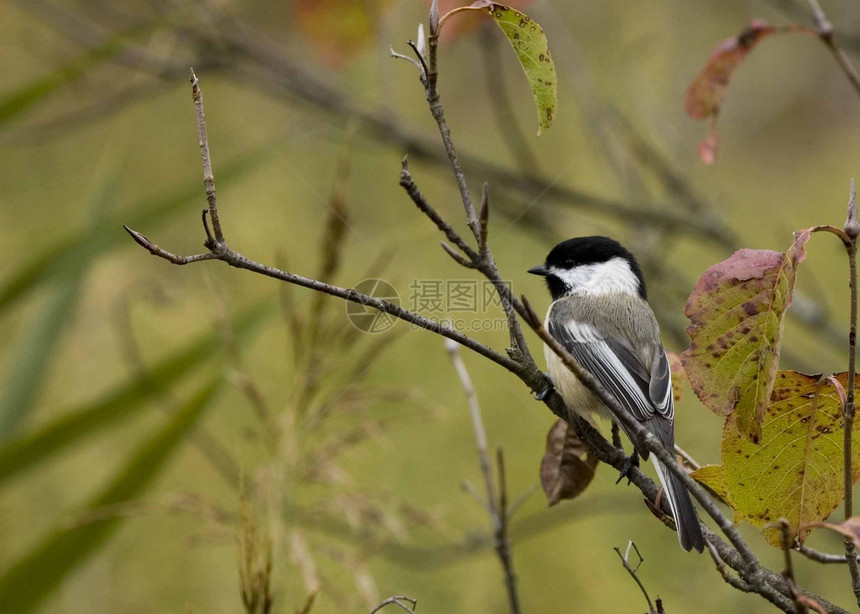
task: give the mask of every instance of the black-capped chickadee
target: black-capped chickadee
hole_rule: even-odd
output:
[[[669,362],[659,338],[659,326],[646,298],[646,288],[641,269],[631,253],[614,240],[599,235],[569,239],[554,247],[543,264],[529,269],[529,273],[544,276],[553,300],[547,312],[545,325],[548,331],[621,405],[656,437],[670,453],[674,454],[674,403]],[[674,517],[681,548],[703,552],[704,541],[696,512],[688,493],[679,479],[654,457],[653,461]],[[544,347],[549,374],[569,409],[590,420],[593,415],[612,419],[609,409],[580,382],[551,349]],[[648,452],[623,425],[619,424],[635,446],[631,461],[635,463],[637,453],[647,460]]]

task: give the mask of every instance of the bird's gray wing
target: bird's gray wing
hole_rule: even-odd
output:
[[[667,355],[661,344],[657,344],[652,363],[650,373],[649,396],[654,404],[655,411],[662,417],[669,420],[674,420],[674,397],[673,392],[671,370]]]
[[[548,330],[582,366],[597,379],[606,390],[610,394],[639,421],[643,423],[660,438],[664,445],[673,446],[673,418],[674,412],[669,364],[662,346],[657,346],[652,366],[646,367],[628,342],[623,339],[603,334],[593,326],[566,318],[562,320],[549,317]],[[625,428],[626,435],[637,445],[637,439]],[[635,445],[642,452],[643,446]]]

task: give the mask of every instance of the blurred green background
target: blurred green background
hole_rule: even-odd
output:
[[[395,286],[407,307],[413,280],[473,279],[438,248],[440,236],[398,187],[399,161],[409,151],[414,179],[439,211],[463,230],[461,205],[413,66],[389,58],[389,43],[402,52],[427,14],[424,1],[205,2],[6,2],[0,20],[0,260],[0,610],[12,612],[242,612],[240,571],[259,572],[271,544],[273,612],[294,612],[318,589],[312,612],[362,612],[393,593],[414,596],[423,612],[504,612],[508,606],[485,512],[460,486],[482,483],[466,402],[440,338],[399,324],[385,334],[363,335],[349,325],[343,303],[215,263],[176,267],[146,255],[122,231],[123,222],[179,254],[201,251],[200,211],[205,201],[187,67],[194,64],[203,89],[222,220],[230,246],[255,259],[350,287],[367,277],[383,277]],[[612,234],[643,258],[668,348],[683,351],[683,302],[701,271],[741,246],[784,250],[794,229],[843,221],[849,179],[858,172],[860,101],[821,42],[799,34],[772,37],[759,46],[734,77],[719,123],[721,146],[715,166],[703,166],[696,150],[708,127],[684,115],[684,94],[715,45],[758,16],[777,24],[812,23],[805,2],[571,2],[536,0],[519,4],[545,28],[559,73],[559,110],[554,127],[538,140],[531,95],[509,46],[493,29],[457,24],[440,48],[440,89],[455,142],[465,157],[472,191],[490,179],[492,192],[491,245],[504,276],[543,313],[549,301],[539,281],[525,274],[560,239],[583,234]],[[512,524],[513,556],[524,612],[642,612],[646,603],[611,549],[633,539],[644,557],[639,577],[670,612],[771,612],[771,605],[725,586],[708,557],[685,553],[646,509],[640,495],[603,466],[582,497],[549,509],[535,484],[552,415],[513,376],[464,350],[481,403],[491,446],[504,445],[509,497],[531,492]],[[798,317],[789,322],[784,364],[821,372],[845,370],[846,274],[841,245],[824,235],[813,240],[799,282]],[[677,441],[703,463],[718,463],[721,420],[702,407],[688,389],[678,409]],[[852,598],[845,569],[797,561],[799,583],[845,606]],[[824,6],[852,58],[860,47],[860,7],[845,1]],[[720,238],[704,237],[687,222],[654,226],[633,214],[613,215],[607,201],[720,229]],[[742,529],[764,562],[778,570],[782,556],[749,527]],[[809,543],[836,553],[839,539],[815,534]],[[507,343],[504,331],[473,334],[500,349]],[[491,309],[467,319],[499,320]],[[548,184],[577,194],[544,193]]]

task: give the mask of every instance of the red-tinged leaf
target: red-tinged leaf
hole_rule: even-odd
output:
[[[718,115],[732,74],[757,44],[767,36],[778,30],[761,20],[756,19],[751,22],[740,34],[720,42],[713,51],[703,69],[692,83],[688,91],[685,106],[687,114],[694,119],[706,119]]]
[[[691,339],[691,346],[681,354],[681,359],[693,390],[706,406],[719,415],[736,414],[737,427],[755,442],[761,436],[761,422],[772,392],[779,361],[784,315],[791,304],[797,266],[806,256],[805,246],[813,229],[807,229],[796,234],[795,240],[786,253],[764,250],[741,249],[726,260],[713,266],[702,275],[687,302],[684,312],[692,322],[687,331]]]
[[[566,422],[559,418],[550,430],[547,437],[546,450],[541,463],[540,473],[541,483],[550,507],[565,499],[573,499],[582,493],[592,481],[599,460],[589,453],[585,445],[575,434]]]
[[[669,362],[672,379],[673,396],[675,403],[679,402],[688,379],[682,364],[680,356],[674,352],[665,351]]]
[[[816,522],[800,527],[802,529],[806,529],[818,527],[825,528],[839,533],[852,541],[856,547],[860,547],[860,517],[853,516],[838,524],[823,522]]]
[[[759,19],[754,19],[740,34],[720,42],[714,49],[702,70],[691,84],[686,95],[685,106],[686,113],[694,119],[711,120],[712,125],[708,135],[699,145],[699,156],[706,165],[714,164],[719,141],[715,126],[732,76],[749,53],[766,37],[776,33],[799,32],[816,35],[816,33],[808,28],[797,26],[774,27]]]
[[[390,0],[297,0],[293,7],[294,15],[299,29],[310,42],[325,62],[334,67],[340,67],[364,48],[371,42],[382,15]]]
[[[709,132],[705,139],[702,140],[699,145],[699,156],[703,163],[709,166],[713,165],[716,159],[716,155],[719,145],[719,135],[715,128],[712,128]]]

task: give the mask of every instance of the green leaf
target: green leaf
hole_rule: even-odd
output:
[[[120,421],[128,419],[145,408],[148,402],[213,357],[222,344],[222,336],[217,330],[199,337],[149,370],[143,377],[137,377],[85,406],[61,412],[61,417],[35,432],[25,434],[0,446],[0,484],[53,457],[68,447],[107,428]],[[266,302],[245,311],[234,319],[232,325],[238,339],[251,333],[263,319],[273,313],[272,306]]]
[[[442,18],[440,23],[444,23],[447,17],[465,10],[476,10],[489,13],[501,29],[512,46],[523,69],[534,97],[538,115],[539,128],[537,134],[539,136],[552,125],[557,113],[557,78],[554,64],[548,48],[548,42],[542,28],[528,16],[510,7],[485,0],[479,0],[470,6],[455,9]]]
[[[735,414],[734,424],[754,441],[760,439],[762,419],[769,400],[778,368],[784,316],[791,303],[797,265],[806,258],[805,246],[813,229],[808,229],[798,233],[794,242],[786,253],[763,250],[741,249],[726,260],[710,268],[702,275],[687,302],[685,312],[692,324],[687,329],[692,345],[680,356],[691,385],[699,398],[708,408],[720,415]]]
[[[21,614],[32,611],[57,588],[66,576],[108,542],[124,520],[120,516],[90,522],[81,526],[59,528],[15,563],[0,578],[0,601],[5,611]],[[93,498],[83,511],[91,511],[134,499],[144,492],[166,465],[172,453],[179,447],[185,436],[198,421],[214,396],[220,382],[220,376],[197,393],[171,417],[170,421],[153,436],[144,442],[101,492]]]
[[[722,464],[730,503],[736,513],[735,521],[746,520],[759,528],[785,517],[793,528],[799,528],[798,537],[802,542],[809,533],[811,523],[825,520],[843,500],[843,405],[847,375],[843,374],[824,379],[791,371],[780,371],[777,375],[771,402],[765,412],[760,445],[755,445],[739,432],[735,424],[740,416],[733,414],[726,420],[721,443]],[[853,482],[860,480],[860,421],[855,421],[853,429]],[[780,547],[780,535],[778,529],[765,529],[765,536],[771,544]]]
[[[723,467],[720,465],[705,465],[690,473],[690,476],[704,485],[724,502],[728,503],[729,499],[728,494],[728,490],[726,485]]]
[[[120,218],[114,217],[88,228],[52,242],[51,246],[34,257],[10,275],[0,288],[0,313],[41,283],[56,276],[66,276],[83,262],[92,260],[108,251],[121,246],[133,247],[139,251],[122,228],[123,223],[148,233],[179,213],[192,213],[186,206],[205,197],[198,180],[181,190],[167,195],[160,195],[133,203]],[[257,167],[258,163],[271,157],[271,148],[267,145],[255,148],[225,165],[218,175],[219,187],[223,187],[240,178]],[[192,217],[199,224],[199,209]]]

